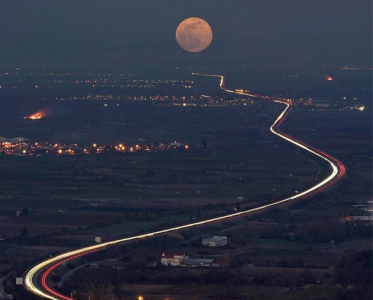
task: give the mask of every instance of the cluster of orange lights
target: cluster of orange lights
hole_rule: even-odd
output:
[[[18,153],[34,155],[36,150],[40,148],[46,149],[46,153],[50,153],[60,155],[69,154],[67,155],[101,153],[114,148],[117,152],[128,153],[126,152],[132,153],[140,151],[145,151],[149,152],[168,149],[176,149],[175,146],[166,146],[165,148],[163,144],[155,145],[144,145],[142,146],[138,144],[131,146],[126,147],[122,143],[115,146],[101,146],[96,143],[91,144],[91,146],[78,146],[78,144],[73,144],[68,146],[64,144],[55,143],[51,145],[46,143],[41,144],[37,142],[31,144],[25,143],[20,144],[19,142],[10,142],[1,142],[2,149],[6,149],[7,154]],[[177,148],[183,148],[186,150],[190,148],[188,145],[178,144]],[[52,151],[51,147],[55,148]]]
[[[115,146],[115,149],[118,151],[125,151],[126,149],[126,147],[122,144],[118,144],[120,145]],[[129,151],[132,152],[136,149],[137,150],[141,149],[140,145],[136,145],[135,147],[131,147],[130,146]]]
[[[125,151],[126,148],[125,147],[123,144],[119,144],[118,146],[115,146],[115,149],[119,151]]]

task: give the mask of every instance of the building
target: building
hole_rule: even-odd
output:
[[[349,220],[354,221],[369,221],[373,222],[373,216],[351,216],[350,215]]]
[[[161,264],[167,266],[185,267],[190,268],[212,267],[220,267],[224,264],[223,263],[215,260],[216,259],[202,258],[190,258],[189,256],[182,254],[164,254],[163,252],[161,259]]]
[[[161,259],[161,264],[167,266],[179,266],[181,265],[181,261],[188,257],[187,255],[183,254],[167,254],[163,253]]]
[[[202,239],[202,244],[203,246],[214,247],[219,247],[226,246],[227,244],[227,237],[225,236],[212,236],[214,237],[206,238]]]
[[[368,221],[373,222],[373,201],[371,200],[366,202],[368,203],[365,205],[353,205],[353,206],[356,210],[355,215],[347,217],[346,220],[349,221]]]
[[[180,266],[185,267],[195,267],[193,268],[200,267],[211,267],[214,260],[215,259],[204,259],[190,258],[186,258],[181,261]]]
[[[222,263],[217,261],[213,259],[208,259],[190,258],[186,258],[182,260],[180,266],[185,267],[191,268],[208,267],[221,267],[222,265]]]

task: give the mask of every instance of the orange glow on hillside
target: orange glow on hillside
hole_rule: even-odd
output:
[[[40,111],[30,116],[26,117],[23,118],[25,119],[35,120],[39,120],[41,119],[45,116],[44,112]]]
[[[331,76],[327,75],[326,74],[325,79],[328,81],[333,81],[333,78]]]
[[[29,117],[29,118],[33,120],[37,120],[42,118],[42,115],[38,114],[36,114]]]

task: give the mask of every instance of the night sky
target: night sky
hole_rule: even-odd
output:
[[[372,66],[372,7],[371,0],[183,0],[102,0],[98,1],[66,0],[0,0],[0,64],[15,63],[116,62],[143,58],[166,60],[194,61],[200,60],[223,64],[233,60],[240,61],[256,66],[337,65],[362,66]],[[214,38],[210,47],[202,53],[194,54],[186,52],[179,47],[175,39],[175,31],[179,23],[185,19],[193,16],[205,19],[211,26],[214,32]]]

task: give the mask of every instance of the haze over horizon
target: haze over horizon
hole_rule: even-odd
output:
[[[191,63],[203,61],[209,64],[227,64],[231,61],[241,61],[253,66],[321,65],[337,65],[372,66],[372,36],[371,19],[372,3],[368,0],[362,0],[352,4],[348,0],[309,1],[302,0],[230,1],[178,1],[170,0],[125,2],[113,0],[107,1],[49,1],[43,0],[21,1],[2,1],[0,12],[0,64],[11,63],[118,63],[135,59],[173,60]],[[175,31],[180,21],[193,16],[204,18],[214,30],[214,40],[208,49],[201,53],[193,54],[183,51],[178,45],[175,39]]]

